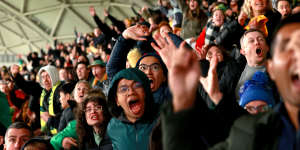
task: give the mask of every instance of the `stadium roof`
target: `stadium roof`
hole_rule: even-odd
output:
[[[0,55],[8,55],[27,54],[31,51],[38,51],[43,48],[44,49],[47,43],[53,44],[53,39],[55,38],[62,42],[72,41],[75,37],[74,32],[74,28],[76,28],[78,32],[86,33],[91,32],[96,25],[89,13],[89,7],[94,6],[99,17],[104,19],[103,10],[105,7],[109,12],[109,13],[119,19],[123,19],[129,17],[134,16],[131,7],[137,10],[146,5],[152,7],[156,0],[0,0]]]

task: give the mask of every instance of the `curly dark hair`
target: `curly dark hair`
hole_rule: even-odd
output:
[[[93,89],[88,92],[88,93],[81,105],[77,108],[76,115],[77,122],[76,129],[79,139],[79,149],[84,149],[85,144],[89,145],[93,145],[94,142],[93,127],[88,125],[86,119],[85,115],[85,111],[86,107],[89,102],[94,102],[102,106],[102,112],[104,120],[100,126],[100,131],[99,135],[103,138],[105,135],[107,126],[111,118],[107,105],[106,98],[102,91],[98,89]]]

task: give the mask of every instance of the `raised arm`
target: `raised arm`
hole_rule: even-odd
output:
[[[145,40],[147,39],[143,37],[146,36],[148,36],[150,34],[148,30],[150,30],[144,26],[140,25],[135,25],[125,30],[122,34],[118,39],[113,49],[109,60],[106,66],[107,74],[109,79],[112,79],[115,74],[126,67],[126,63],[127,55],[129,51],[134,45],[136,40]]]
[[[13,79],[16,85],[23,90],[26,94],[33,95],[38,95],[40,94],[42,90],[41,86],[37,83],[33,81],[27,81],[20,75],[19,70],[19,66],[15,64],[14,63],[11,67],[10,72],[11,72],[11,76]]]
[[[120,32],[122,32],[126,29],[125,24],[121,21],[116,19],[114,16],[110,15],[106,9],[104,9],[104,16],[105,16],[111,21],[113,25],[117,27]]]
[[[93,7],[91,7],[89,8],[90,14],[93,18],[95,22],[99,28],[104,34],[110,38],[114,36],[115,34],[116,36],[116,33],[110,29],[110,28],[107,24],[102,22],[96,13],[95,8]]]
[[[185,46],[184,47],[185,42],[181,42],[179,49],[175,50],[175,51],[172,56],[172,60],[171,65],[168,76],[170,89],[173,95],[173,106],[174,112],[183,111],[183,110],[191,108],[193,105],[196,97],[196,93],[198,84],[198,79],[200,76],[201,70],[200,72],[200,67],[198,63],[196,54],[190,49]]]

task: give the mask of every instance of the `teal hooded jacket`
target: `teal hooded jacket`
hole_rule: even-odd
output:
[[[110,121],[107,128],[107,133],[110,138],[112,142],[113,148],[115,150],[145,150],[149,149],[149,143],[150,135],[154,126],[156,125],[159,112],[158,106],[154,102],[150,87],[150,83],[146,75],[141,71],[135,68],[129,68],[131,69],[126,69],[119,72],[114,76],[111,82],[108,95],[108,103],[109,109],[113,117]],[[145,93],[145,110],[143,116],[134,123],[130,122],[126,117],[124,113],[122,108],[117,106],[115,98],[118,84],[121,79],[133,80],[142,83]]]

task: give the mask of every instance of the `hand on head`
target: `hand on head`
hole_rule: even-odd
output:
[[[217,105],[220,101],[222,99],[223,95],[220,91],[219,87],[217,71],[218,57],[215,55],[213,55],[211,61],[210,60],[210,65],[207,77],[203,77],[201,76],[200,75],[199,80],[203,87],[210,97],[213,102]]]

